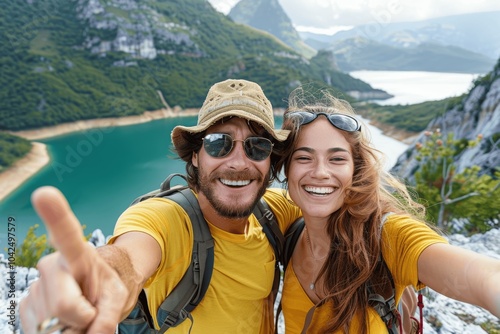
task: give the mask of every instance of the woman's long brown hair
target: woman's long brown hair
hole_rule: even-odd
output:
[[[352,148],[354,164],[352,185],[345,189],[345,199],[341,208],[330,216],[326,231],[331,239],[330,252],[319,274],[324,281],[324,291],[319,291],[326,295],[325,302],[332,301],[333,317],[322,327],[325,334],[340,330],[348,334],[350,324],[355,315],[362,317],[361,327],[362,333],[367,333],[368,284],[370,280],[380,281],[381,277],[375,277],[381,254],[381,220],[384,213],[391,212],[411,215],[415,217],[424,217],[424,207],[413,201],[406,187],[383,169],[382,154],[370,145],[370,140],[364,126],[361,132],[342,132]],[[316,113],[339,113],[351,115],[355,114],[349,103],[334,97],[327,92],[322,92],[322,98],[318,99],[318,94],[314,94],[313,103],[306,97],[304,90],[300,88],[291,93],[282,128],[292,131],[285,143],[286,151],[278,163],[277,170],[284,168],[284,172],[287,176],[292,153],[300,134],[300,124],[296,124],[292,118],[287,118],[286,114],[293,111],[304,110]]]

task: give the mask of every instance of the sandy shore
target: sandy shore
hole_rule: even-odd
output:
[[[188,116],[196,116],[198,113],[198,109],[187,109],[183,110],[175,108],[169,110],[165,109],[154,111],[147,111],[141,115],[124,117],[85,120],[32,130],[10,132],[11,134],[31,140],[33,145],[31,150],[28,154],[6,170],[0,173],[0,201],[7,197],[11,193],[39,171],[41,169],[51,161],[46,146],[42,143],[36,142],[36,140],[62,135],[77,131],[89,130],[94,128],[107,127],[123,126],[148,122],[155,120],[171,117]]]
[[[4,199],[9,194],[31,177],[47,164],[49,163],[50,159],[47,150],[46,145],[38,142],[33,142],[31,151],[24,157],[16,162],[8,169],[0,174],[0,200]]]
[[[174,110],[163,109],[155,111],[147,111],[140,115],[129,116],[125,117],[118,117],[98,119],[84,120],[68,123],[61,124],[54,126],[41,128],[39,129],[10,132],[11,134],[31,140],[43,139],[62,135],[73,132],[87,130],[95,128],[106,127],[124,126],[143,123],[170,117],[189,116],[196,116],[198,113],[198,109],[187,109],[183,110],[174,108]]]

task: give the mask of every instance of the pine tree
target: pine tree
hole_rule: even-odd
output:
[[[500,169],[493,177],[487,174],[481,174],[478,166],[469,167],[458,174],[456,170],[455,158],[465,150],[478,144],[482,139],[481,135],[471,141],[464,139],[454,139],[454,133],[449,133],[445,138],[438,128],[435,132],[425,132],[427,139],[424,143],[419,143],[415,146],[418,151],[417,159],[420,163],[420,169],[415,173],[416,189],[419,196],[419,201],[427,207],[427,218],[441,228],[450,229],[450,224],[453,219],[460,218],[466,218],[470,224],[465,227],[469,232],[484,232],[497,225],[500,214]]]

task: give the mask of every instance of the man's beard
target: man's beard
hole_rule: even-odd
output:
[[[233,177],[231,177],[230,173],[223,173],[224,176],[216,174],[210,176],[203,173],[203,168],[198,168],[199,178],[199,192],[203,193],[217,213],[222,217],[234,219],[237,218],[244,218],[250,216],[256,204],[264,194],[268,186],[270,178],[270,170],[263,178],[259,177],[258,178],[252,177],[253,181],[251,182],[262,182],[262,184],[254,198],[249,205],[242,207],[236,207],[219,199],[216,194],[212,185],[212,183],[220,178],[233,179],[237,174],[240,179],[245,179],[249,173],[233,173]],[[252,196],[250,193],[248,197]]]

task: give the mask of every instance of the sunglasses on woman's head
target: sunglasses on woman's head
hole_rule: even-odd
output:
[[[331,114],[322,112],[316,113],[311,112],[307,111],[297,111],[295,112],[291,112],[284,115],[285,118],[292,119],[298,121],[299,125],[303,125],[308,124],[315,120],[319,115],[324,115],[334,127],[347,132],[353,132],[361,130],[361,126],[357,120],[352,116],[336,113]]]
[[[249,137],[244,140],[234,140],[229,134],[219,133],[207,134],[203,139],[203,145],[205,150],[210,157],[221,158],[227,156],[232,150],[234,146],[234,142],[242,142],[246,156],[250,159],[256,161],[262,161],[269,157],[272,151],[273,144],[269,139],[261,137]]]

